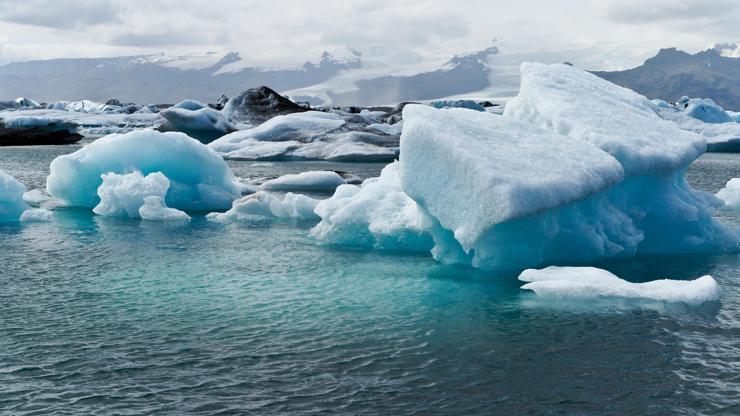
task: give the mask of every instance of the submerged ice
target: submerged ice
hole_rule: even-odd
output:
[[[605,270],[591,267],[549,267],[541,270],[531,269],[523,271],[519,276],[519,280],[528,282],[521,288],[531,290],[542,296],[590,298],[607,297],[632,298],[671,302],[681,302],[689,304],[698,304],[719,300],[720,292],[717,282],[709,275],[690,281],[663,279],[642,283],[630,283]]]

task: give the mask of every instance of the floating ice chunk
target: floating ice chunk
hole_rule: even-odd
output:
[[[190,216],[184,212],[176,209],[167,207],[165,204],[162,196],[153,195],[144,197],[143,204],[138,210],[139,215],[142,219],[156,221],[190,220]]]
[[[671,280],[665,279],[642,283],[632,283],[624,280],[605,270],[589,267],[550,267],[540,270],[530,269],[523,271],[519,276],[519,280],[529,282],[521,288],[532,290],[539,295],[548,296],[589,298],[604,297],[636,298],[672,302],[683,302],[689,304],[698,304],[719,300],[720,292],[719,286],[711,276],[707,275],[691,281]]]
[[[701,135],[706,140],[707,146],[707,151],[714,152],[740,152],[740,123],[733,121],[721,123],[706,123],[700,120],[690,117],[683,112],[672,108],[660,108],[657,113],[663,118],[673,122],[681,129]]]
[[[671,172],[688,165],[706,150],[706,143],[700,136],[680,129],[672,123],[664,120],[656,113],[654,104],[644,97],[628,89],[618,86],[582,70],[563,64],[547,65],[524,62],[521,66],[521,88],[518,96],[506,104],[504,116],[514,118],[593,144],[614,156],[623,166],[627,176],[650,173]]]
[[[186,99],[174,105],[169,108],[176,108],[183,109],[191,111],[195,111],[206,108],[208,107],[206,105],[196,100],[190,99]]]
[[[20,218],[20,222],[40,222],[51,221],[53,216],[52,212],[48,210],[44,209],[36,208],[31,208],[33,209],[28,209],[23,212]]]
[[[278,218],[283,218],[303,220],[315,220],[319,217],[313,212],[318,201],[301,194],[288,193],[281,199],[275,195],[264,191],[260,191],[256,193],[247,196],[235,201],[231,209],[224,213],[211,213],[207,215],[209,219],[220,222],[245,221]]]
[[[687,116],[697,119],[706,123],[724,123],[733,121],[723,108],[718,105],[711,99],[703,99],[695,98],[689,100],[684,111]]]
[[[0,172],[0,222],[11,222],[18,221],[27,206],[23,199],[23,195],[26,191],[25,186],[19,182],[13,177],[1,171]]]
[[[47,180],[47,192],[67,205],[92,208],[101,203],[97,191],[102,182],[101,174],[113,172],[121,175],[138,171],[145,175],[161,171],[171,183],[165,199],[167,206],[188,211],[228,209],[233,201],[241,195],[241,187],[232,172],[220,156],[201,143],[181,133],[161,133],[151,130],[140,130],[121,135],[115,134],[101,138],[73,153],[57,157],[50,165],[51,172]]]
[[[361,186],[349,185],[340,185],[330,199],[319,202],[315,211],[321,218],[321,222],[312,229],[311,234],[321,243],[326,244],[349,245],[382,249],[428,251],[433,247],[432,237],[428,232],[431,224],[414,201],[402,191],[398,174],[398,163],[392,163],[384,168],[379,178],[367,179]]]
[[[160,114],[165,120],[159,127],[159,131],[177,131],[182,132],[205,143],[208,143],[227,134],[237,130],[236,126],[231,123],[221,112],[206,107],[194,110],[183,108],[169,108],[161,111]]]
[[[316,192],[332,192],[339,186],[347,182],[337,173],[333,171],[308,171],[295,174],[284,175],[278,178],[266,181],[261,186],[264,190],[279,191]]]
[[[101,201],[92,211],[97,214],[103,216],[140,218],[139,209],[143,204],[146,197],[155,196],[163,198],[170,186],[170,182],[167,177],[160,172],[150,173],[145,177],[139,171],[128,174],[121,175],[114,173],[102,174],[102,183],[97,191]]]
[[[41,189],[34,189],[24,193],[23,196],[23,201],[30,206],[35,207],[39,207],[43,204],[51,200],[52,198],[44,193]]]
[[[734,178],[727,182],[726,187],[720,190],[716,195],[720,200],[724,201],[726,208],[736,210],[740,210],[740,178]]]
[[[402,131],[403,122],[401,121],[394,124],[378,123],[371,124],[367,126],[367,130],[375,130],[383,133],[389,135],[400,135]]]

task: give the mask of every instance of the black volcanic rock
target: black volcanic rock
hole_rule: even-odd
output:
[[[82,139],[82,136],[66,129],[56,130],[48,130],[37,127],[29,128],[8,128],[0,127],[0,146],[18,146],[41,145],[55,145],[72,144],[77,142]]]
[[[723,57],[716,49],[709,49],[692,55],[674,48],[663,49],[654,57],[647,59],[643,65],[629,70],[610,72],[593,72],[597,75],[614,83],[634,90],[650,98],[658,98],[671,102],[679,100],[682,96],[710,98],[726,109],[738,111],[740,107],[740,58]]]
[[[266,86],[262,86],[257,88],[252,88],[247,90],[230,100],[228,102],[224,108],[224,113],[232,122],[239,123],[259,124],[273,117],[292,113],[309,111],[310,109],[299,105]]]

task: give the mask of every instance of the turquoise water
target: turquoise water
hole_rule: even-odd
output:
[[[355,250],[316,246],[307,234],[312,224],[291,222],[215,224],[198,217],[190,224],[170,224],[103,218],[82,210],[57,210],[53,222],[0,226],[0,413],[13,414],[409,414],[740,414],[740,257],[736,255],[654,257],[610,262],[599,265],[635,282],[660,277],[694,278],[711,272],[723,290],[721,302],[692,308],[676,304],[617,301],[560,301],[541,299],[521,289],[514,276],[439,265],[426,255]],[[75,147],[0,148],[0,167],[32,188],[43,186],[50,159]],[[689,170],[690,181],[697,187],[715,192],[731,177],[740,177],[740,155],[707,155]],[[337,168],[368,177],[379,173],[379,165],[292,162],[253,167],[246,161],[231,163],[238,176],[267,176],[310,169]],[[721,220],[737,224],[737,218],[724,215]]]

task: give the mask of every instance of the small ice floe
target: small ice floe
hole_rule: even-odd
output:
[[[734,178],[727,182],[726,186],[715,195],[725,203],[724,207],[727,209],[736,210],[740,210],[740,178]]]
[[[25,210],[21,215],[19,220],[22,222],[42,222],[51,221],[53,215],[51,211],[45,209],[37,208],[33,208]]]
[[[317,192],[325,192],[332,193],[338,186],[348,183],[340,174],[333,171],[308,171],[295,174],[288,174],[262,183],[261,187],[266,190],[277,191]]]
[[[626,281],[605,270],[591,267],[548,267],[544,269],[529,269],[524,271],[519,275],[518,279],[527,283],[521,288],[534,291],[537,295],[554,297],[597,298],[609,297],[639,299],[672,302],[681,302],[694,305],[719,300],[720,290],[716,281],[708,275],[690,281],[662,279],[643,283],[634,283]]]
[[[212,213],[208,214],[207,218],[214,221],[221,222],[260,220],[282,218],[287,219],[310,220],[315,220],[319,218],[314,212],[314,210],[319,201],[301,194],[287,193],[282,199],[278,196],[264,191],[263,190],[235,201],[231,209],[223,213]]]

